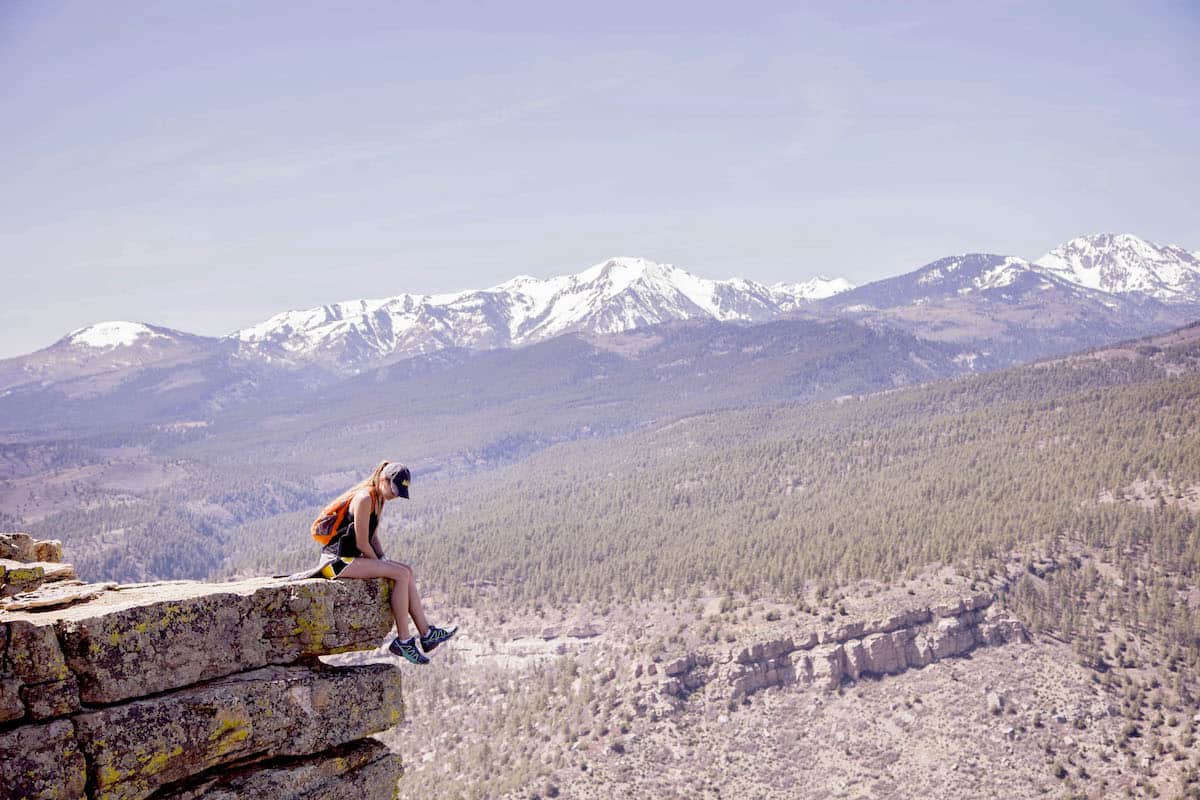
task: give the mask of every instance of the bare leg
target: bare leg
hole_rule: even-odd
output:
[[[409,612],[418,630],[422,632],[422,635],[427,632],[429,627],[415,581],[415,575],[408,581],[409,601]]]
[[[408,571],[410,578],[408,582],[408,605],[409,613],[419,632],[423,635],[428,631],[428,624],[412,570],[408,565],[388,559],[382,559],[387,563],[399,566]]]
[[[409,604],[412,593],[412,572],[407,566],[394,562],[363,558],[356,558],[343,569],[338,578],[353,578],[360,579],[389,578],[394,582],[391,594],[391,608],[395,623],[398,637],[402,640],[409,638]],[[418,622],[418,630],[427,630],[427,626]],[[420,613],[422,621],[424,616]]]

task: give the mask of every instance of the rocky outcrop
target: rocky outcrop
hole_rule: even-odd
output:
[[[667,663],[660,687],[663,694],[679,699],[701,689],[736,699],[766,688],[796,684],[833,690],[847,681],[896,674],[970,652],[973,648],[1029,640],[1023,626],[999,612],[992,592],[978,592],[963,598],[926,607],[911,609],[879,618],[850,621],[834,628],[753,644],[723,659],[697,652]]]
[[[243,800],[250,798],[282,798],[286,797],[319,798],[323,800],[361,800],[378,796],[380,789],[395,785],[397,776],[396,759],[385,745],[372,739],[363,739],[331,749],[319,756],[299,759],[278,759],[257,764],[248,769],[232,769],[182,790],[159,795],[157,800]]]
[[[57,541],[39,541],[24,533],[0,533],[0,598],[6,598],[19,593],[30,592],[39,589],[43,584],[64,582],[78,584],[73,566],[61,563],[61,543]]]
[[[62,559],[62,547],[61,542],[54,540],[35,540],[27,533],[0,533],[0,559],[10,560],[22,563],[32,563],[36,562],[51,563],[60,563]]]
[[[15,594],[17,610],[0,610],[0,799],[128,800],[205,797],[393,797],[401,770],[399,758],[368,736],[398,724],[403,712],[399,669],[387,664],[334,668],[316,660],[320,655],[375,648],[392,627],[384,582],[257,579],[224,584],[177,582],[102,587],[81,601],[78,592],[55,607],[27,606],[28,594]],[[62,587],[42,586],[33,595],[62,593]]]

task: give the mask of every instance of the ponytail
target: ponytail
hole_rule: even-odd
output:
[[[384,460],[375,468],[369,477],[352,486],[338,498],[338,502],[346,502],[360,491],[365,490],[369,492],[373,505],[373,512],[378,513],[381,509],[381,499],[378,489],[378,481],[384,470],[391,462]]]

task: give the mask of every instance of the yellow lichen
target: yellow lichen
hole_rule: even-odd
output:
[[[198,614],[194,607],[186,610],[179,603],[169,603],[162,606],[163,614],[158,623],[163,630],[175,623],[183,623],[190,622],[197,618]]]
[[[14,584],[18,584],[41,580],[44,576],[44,570],[40,567],[21,567],[21,568],[8,569],[6,578],[9,583]]]
[[[171,759],[177,757],[183,753],[182,746],[177,746],[169,751],[159,751],[149,756],[142,756],[138,758],[143,762],[142,773],[149,775],[153,775],[163,771]]]
[[[302,642],[311,643],[319,643],[323,641],[327,633],[333,629],[333,625],[329,617],[327,608],[320,604],[313,604],[302,613],[297,614],[295,626],[292,631],[293,635],[299,636]]]
[[[240,728],[244,728],[247,724],[246,720],[237,717],[227,718],[220,719],[218,727],[209,734],[209,739],[215,739],[227,735],[230,731],[234,731]]]
[[[238,717],[224,717],[219,720],[217,728],[212,731],[208,737],[213,746],[213,752],[218,755],[223,755],[236,748],[236,746],[247,739],[250,734],[248,721]]]
[[[125,777],[125,773],[112,767],[111,765],[102,765],[98,771],[98,781],[101,786],[109,786],[119,782]]]

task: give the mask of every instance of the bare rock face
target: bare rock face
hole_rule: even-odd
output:
[[[402,703],[396,669],[388,664],[353,668],[316,670],[305,667],[270,667],[247,672],[172,693],[75,716],[76,734],[84,751],[90,754],[97,791],[110,800],[144,798],[161,786],[187,778],[219,765],[247,758],[307,755],[366,736],[400,722]]]
[[[8,654],[0,671],[0,685],[16,681],[19,687],[69,679],[77,681],[79,701],[90,704],[117,702],[273,664],[289,664],[307,657],[375,647],[391,628],[384,582],[310,580],[291,583],[268,578],[223,584],[180,582],[114,588],[88,602],[53,611],[25,611],[0,614],[0,621],[9,638]]]
[[[247,769],[223,771],[217,776],[181,791],[159,796],[163,800],[243,800],[247,798],[320,798],[324,800],[360,800],[364,798],[391,797],[402,773],[399,762],[383,743],[370,739],[362,739],[330,750],[317,756],[297,759],[278,759]]]
[[[73,565],[61,563],[62,553],[61,541],[53,540],[35,540],[27,533],[0,533],[0,598],[8,598],[22,593],[35,592],[44,584],[61,582],[78,583]]]
[[[840,645],[822,645],[813,649],[811,656],[812,667],[811,672],[812,683],[822,688],[831,689],[835,688],[841,684],[845,674],[843,665],[844,661],[844,648]]]
[[[7,599],[2,606],[4,610],[13,611],[36,610],[66,606],[90,600],[117,586],[113,583],[86,584],[73,580],[38,587],[36,590],[21,593]]]
[[[62,562],[62,547],[61,542],[54,540],[35,541],[28,533],[0,533],[0,559],[9,560],[25,563],[36,562]]]
[[[48,800],[76,800],[83,798],[87,774],[86,760],[77,745],[73,726],[69,720],[61,719],[48,723],[24,725],[0,734],[0,798],[44,798]]]
[[[863,642],[859,640],[851,640],[843,646],[845,669],[845,676],[851,680],[856,681],[871,671],[869,658]]]
[[[995,596],[987,592],[975,592],[967,596],[892,613],[878,618],[846,621],[836,627],[817,632],[803,631],[789,637],[751,644],[729,652],[728,657],[715,666],[713,658],[703,653],[691,653],[665,664],[666,679],[660,685],[664,694],[680,699],[705,686],[727,686],[733,700],[766,688],[801,683],[832,691],[848,680],[899,674],[905,670],[923,668],[942,659],[963,655],[976,647],[1028,641],[1028,635],[1018,621],[1005,617],[994,604]]]
[[[76,572],[72,565],[53,562],[32,561],[24,562],[7,559],[0,559],[0,596],[7,597],[37,590],[44,584],[65,581],[76,582]]]
[[[387,582],[257,579],[225,584],[178,582],[105,587],[72,595],[77,601],[65,607],[0,610],[0,798],[102,798],[136,800],[146,797],[300,797],[393,797],[401,769],[400,760],[365,737],[398,724],[403,714],[399,668],[387,664],[334,669],[315,660],[317,656],[376,647],[391,628]],[[33,545],[13,535],[0,535],[0,547],[28,556]]]
[[[27,716],[31,719],[43,719],[63,715],[79,708],[77,681],[66,665],[53,628],[32,623],[27,620],[7,620],[7,615],[0,614],[0,638],[5,644],[3,659],[0,663],[0,722],[20,719]]]
[[[108,703],[272,664],[287,664],[305,657],[376,647],[391,627],[384,582],[313,580],[289,583],[264,578],[221,585],[173,583],[109,592],[90,603],[69,608],[55,615],[66,661],[79,677],[83,700],[90,703]],[[162,647],[165,638],[172,646]]]
[[[905,669],[906,665],[902,652],[897,649],[896,644],[891,635],[884,633],[878,633],[870,636],[863,640],[863,650],[866,656],[866,667],[865,672],[873,674],[897,674]]]
[[[946,617],[938,620],[935,629],[932,640],[932,647],[935,658],[940,659],[963,653],[973,647],[975,643],[973,630],[959,617]]]

